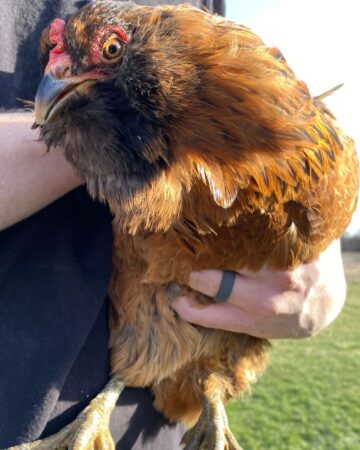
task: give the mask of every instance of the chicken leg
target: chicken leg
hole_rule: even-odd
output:
[[[205,394],[203,401],[203,410],[195,426],[187,431],[183,437],[182,442],[184,446],[184,450],[241,450],[241,448],[230,430],[226,413],[221,397],[218,393],[214,393],[210,395]]]
[[[104,388],[76,418],[75,420],[57,433],[47,438],[9,448],[8,450],[86,450],[90,449],[99,450],[114,450],[115,446],[112,438],[110,434],[109,424],[111,412],[114,408],[119,397],[125,386],[124,382],[117,377],[113,377]]]

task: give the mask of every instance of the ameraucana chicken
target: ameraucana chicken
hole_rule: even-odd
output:
[[[154,394],[156,408],[172,421],[183,421],[189,428],[182,440],[186,449],[229,450],[240,449],[228,426],[224,403],[249,389],[250,382],[262,373],[265,367],[268,342],[248,335],[207,329],[187,323],[174,313],[170,305],[173,296],[184,291],[190,271],[214,268],[233,270],[249,269],[255,271],[264,266],[281,270],[314,260],[333,240],[338,239],[347,226],[356,204],[358,184],[358,163],[352,140],[342,132],[320,97],[312,97],[306,85],[295,77],[279,50],[266,47],[260,38],[247,28],[189,6],[140,7],[132,3],[106,0],[93,2],[66,20],[56,19],[44,33],[41,45],[45,69],[35,102],[36,123],[48,148],[60,147],[85,181],[92,196],[109,204],[114,216],[114,266],[110,289],[111,302],[110,323],[111,381],[74,422],[52,437],[19,447],[42,449],[111,449],[113,445],[108,426],[111,411],[124,386],[149,386]]]

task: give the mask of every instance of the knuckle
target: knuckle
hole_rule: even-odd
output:
[[[298,323],[299,333],[301,337],[310,337],[314,336],[320,332],[324,327],[324,320],[319,316],[310,312],[303,312],[297,315]]]
[[[278,290],[282,292],[291,292],[299,296],[303,296],[306,290],[307,285],[313,284],[313,280],[307,280],[306,271],[304,272],[303,268],[300,267],[295,269],[285,271],[279,274],[278,285]]]

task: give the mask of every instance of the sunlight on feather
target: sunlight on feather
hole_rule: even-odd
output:
[[[358,63],[358,46],[360,42],[360,30],[358,24],[358,10],[359,2],[355,0],[254,0],[250,2],[235,0],[227,0],[227,17],[250,27],[263,38],[267,45],[279,48],[298,77],[307,83],[313,96],[319,95],[340,83],[345,83],[341,89],[326,99],[326,103],[338,119],[340,125],[355,141],[358,153],[360,156],[360,131],[358,110],[360,102],[360,67]],[[360,230],[360,204],[347,231],[354,233]]]

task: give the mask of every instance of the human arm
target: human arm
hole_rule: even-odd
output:
[[[76,187],[82,184],[82,179],[77,175],[72,167],[64,158],[61,151],[55,149],[46,154],[46,149],[43,143],[38,141],[38,131],[30,129],[34,119],[31,113],[2,113],[0,117],[0,230],[4,229],[36,212]]]
[[[346,286],[339,241],[335,241],[313,262],[309,264],[303,264],[292,270],[281,272],[275,272],[263,267],[259,272],[242,271],[236,278],[232,293],[225,304],[214,303],[206,306],[198,304],[192,297],[180,297],[173,302],[173,307],[184,320],[207,327],[245,333],[264,338],[297,338],[311,336],[321,331],[335,319],[341,310],[345,300]],[[215,296],[218,290],[222,275],[221,271],[213,270],[193,273],[190,277],[189,286],[211,297]]]

